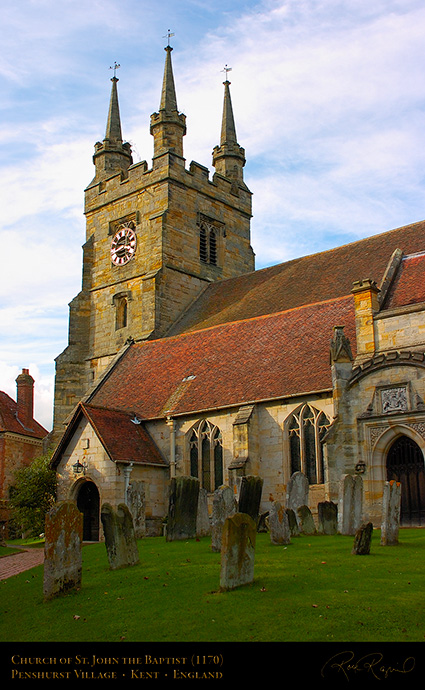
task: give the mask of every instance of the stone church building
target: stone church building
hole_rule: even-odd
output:
[[[99,514],[102,503],[125,503],[132,487],[142,487],[146,534],[160,534],[167,509],[169,479],[177,475],[195,475],[209,496],[224,483],[236,489],[239,476],[255,474],[263,478],[262,511],[267,511],[273,499],[285,502],[289,478],[297,470],[309,477],[309,503],[314,515],[321,500],[338,501],[342,476],[362,474],[364,491],[364,518],[380,526],[384,482],[392,478],[402,482],[402,525],[422,525],[425,519],[425,221],[326,251],[256,271],[250,239],[251,193],[244,181],[245,150],[238,144],[228,81],[224,81],[224,99],[220,141],[212,153],[213,175],[200,163],[185,164],[183,145],[187,119],[178,111],[171,58],[172,47],[167,46],[160,109],[150,117],[154,156],[150,167],[145,161],[133,164],[130,144],[123,142],[115,76],[113,80],[105,138],[94,145],[94,177],[85,191],[86,239],[84,246],[81,291],[70,304],[69,344],[56,360],[53,464],[59,476],[59,499],[74,499],[85,516],[85,539],[101,538]]]

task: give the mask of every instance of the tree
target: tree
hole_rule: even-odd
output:
[[[22,531],[34,537],[44,532],[45,516],[55,502],[57,481],[55,471],[50,468],[50,452],[37,458],[28,466],[15,471],[15,482],[10,491],[10,505],[15,523],[21,526]]]

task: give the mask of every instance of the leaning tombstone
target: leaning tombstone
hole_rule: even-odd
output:
[[[381,545],[397,545],[399,532],[401,503],[401,485],[399,482],[391,481],[385,483],[383,497],[383,514],[381,528]]]
[[[196,533],[197,537],[201,537],[208,536],[211,532],[211,527],[208,508],[208,493],[206,489],[200,487],[198,496],[197,519],[197,524]]]
[[[238,512],[243,513],[248,515],[257,523],[259,515],[263,483],[262,477],[251,475],[246,476],[242,477],[239,496],[238,507]]]
[[[252,583],[254,579],[254,567],[256,532],[256,523],[248,514],[237,513],[226,519],[223,529],[221,556],[220,589],[222,591],[232,590],[240,586]]]
[[[136,539],[139,539],[145,536],[146,532],[145,513],[145,484],[141,481],[131,481],[127,490],[127,501],[126,501],[133,519],[134,530]]]
[[[213,495],[211,526],[211,547],[213,552],[221,552],[222,536],[222,532],[225,520],[236,512],[236,504],[233,490],[228,486],[222,486],[215,491]]]
[[[309,489],[309,484],[307,476],[303,473],[299,471],[293,473],[288,483],[287,494],[287,507],[293,509],[295,513],[300,506],[304,505],[308,505]]]
[[[308,535],[312,535],[316,534],[316,529],[313,517],[309,507],[306,505],[302,505],[297,510],[297,520],[298,520],[301,533]]]
[[[45,525],[44,570],[43,593],[45,600],[81,587],[82,575],[82,552],[83,516],[73,501],[62,501],[55,505],[46,516]]]
[[[269,513],[268,522],[270,533],[270,539],[272,544],[279,545],[286,545],[290,543],[291,539],[288,515],[281,503],[277,501],[272,501]]]
[[[139,555],[134,530],[132,517],[128,507],[124,504],[119,504],[116,511],[110,504],[104,503],[101,509],[101,518],[105,540],[105,544],[110,568],[114,570],[135,565],[139,563]]]
[[[338,511],[340,524],[339,529],[342,535],[354,535],[362,523],[363,503],[363,481],[360,475],[351,475],[347,474],[341,479],[340,494],[340,510]]]
[[[300,531],[297,520],[294,510],[290,508],[286,508],[285,512],[286,512],[288,520],[289,528],[291,537],[299,536],[300,535]]]
[[[353,548],[352,550],[352,554],[357,555],[368,555],[370,552],[371,541],[373,529],[373,526],[371,522],[363,525],[356,531]]]
[[[179,476],[171,479],[170,486],[168,516],[166,538],[167,541],[181,540],[196,538],[198,501],[200,484],[199,479],[191,476]]]
[[[337,533],[338,529],[338,507],[334,502],[328,501],[318,503],[318,530],[321,534],[328,535],[333,535]]]

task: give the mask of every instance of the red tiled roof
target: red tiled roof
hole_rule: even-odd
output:
[[[60,461],[61,451],[74,431],[82,415],[86,417],[94,429],[98,437],[112,461],[117,462],[133,462],[139,464],[145,464],[167,466],[157,447],[142,423],[133,422],[134,414],[114,409],[108,409],[80,403],[63,437],[52,458],[53,467]]]
[[[389,309],[425,302],[425,253],[421,253],[415,255],[407,256],[402,259],[398,272],[386,298],[384,308]]]
[[[170,331],[168,335],[175,335],[216,325],[292,309],[304,305],[349,295],[354,281],[369,278],[380,284],[394,249],[401,249],[405,255],[425,251],[425,220],[320,253],[296,259],[234,278],[210,284]]]
[[[19,420],[17,416],[17,404],[9,395],[2,391],[0,391],[0,432],[11,432],[30,437],[41,439],[48,435],[48,431],[41,425],[37,421],[33,419],[29,428],[25,427]]]
[[[297,394],[332,389],[329,359],[330,343],[335,325],[343,325],[354,350],[355,346],[354,299],[349,296],[284,312],[236,322],[153,341],[147,341],[133,344],[88,400],[93,405],[135,412],[143,419],[147,420],[270,399],[282,398]]]

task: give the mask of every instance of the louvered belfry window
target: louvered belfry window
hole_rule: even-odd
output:
[[[218,254],[217,250],[218,236],[218,230],[214,223],[203,216],[200,221],[199,240],[199,249],[200,259],[203,264],[218,265]]]

